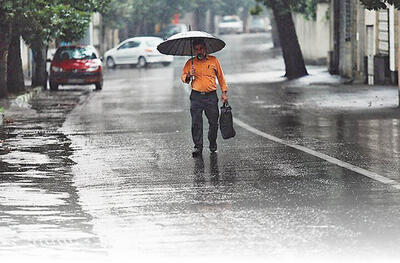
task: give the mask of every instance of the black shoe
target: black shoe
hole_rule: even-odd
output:
[[[202,155],[202,149],[200,148],[194,148],[196,149],[192,152],[192,156],[194,157],[197,157]]]
[[[209,147],[210,153],[216,153],[217,151],[217,146],[211,146]]]

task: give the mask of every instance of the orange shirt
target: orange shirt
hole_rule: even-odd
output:
[[[189,73],[192,66],[192,59],[193,61],[193,66],[195,70],[195,74],[194,79],[191,84],[192,89],[201,92],[209,92],[217,90],[216,79],[217,77],[219,84],[222,91],[227,91],[227,88],[225,80],[222,69],[218,60],[216,57],[207,54],[206,59],[200,60],[196,58],[197,57],[188,60],[185,65],[181,76],[181,80],[185,83],[186,77]]]

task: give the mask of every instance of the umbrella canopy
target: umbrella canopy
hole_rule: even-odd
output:
[[[225,42],[208,33],[201,31],[188,31],[186,32],[179,33],[170,37],[165,41],[161,43],[157,46],[158,51],[163,54],[169,55],[186,56],[192,56],[193,52],[192,47],[193,40],[200,39],[204,40],[206,47],[207,55],[219,51],[225,47]]]

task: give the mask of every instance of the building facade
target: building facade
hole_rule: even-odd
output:
[[[371,85],[378,84],[393,84],[397,83],[398,59],[397,60],[399,37],[399,12],[392,6],[388,5],[386,9],[375,11],[366,10],[359,0],[331,0],[330,17],[330,49],[328,55],[328,65],[329,71],[333,74],[338,74],[352,81],[359,82],[364,82]]]

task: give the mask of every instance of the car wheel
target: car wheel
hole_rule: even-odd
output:
[[[52,91],[54,91],[58,90],[58,84],[53,82],[50,82],[50,90]]]
[[[168,66],[172,63],[170,62],[162,62],[162,65],[164,66]]]
[[[114,59],[112,57],[108,57],[106,61],[107,67],[108,68],[113,68],[111,69],[115,68],[116,65]]]
[[[95,90],[100,91],[98,90],[102,90],[103,82],[104,81],[100,81],[100,82],[95,83],[95,88],[96,86]]]
[[[138,68],[145,68],[147,65],[146,59],[143,57],[139,57],[137,65]]]

